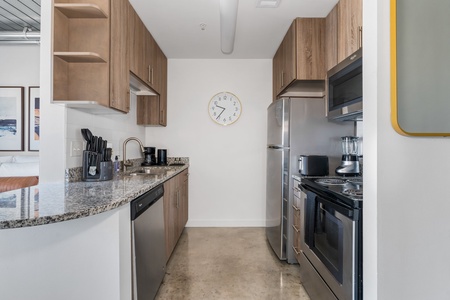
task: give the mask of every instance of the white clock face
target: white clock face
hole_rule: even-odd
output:
[[[229,125],[237,121],[241,114],[242,110],[241,103],[237,96],[231,93],[227,92],[222,92],[213,96],[209,103],[209,109],[208,107],[210,117],[217,123],[223,125]]]

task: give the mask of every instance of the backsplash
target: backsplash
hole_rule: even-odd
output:
[[[82,167],[76,167],[72,168],[69,168],[65,170],[65,182],[77,182],[81,181],[82,175]],[[168,157],[167,159],[168,165],[180,163],[189,164],[189,158],[187,157]],[[135,170],[139,168],[141,168],[141,164],[144,160],[143,158],[140,158],[136,159],[130,159],[134,166],[129,168],[129,171]],[[123,170],[123,161],[120,161],[120,170]]]

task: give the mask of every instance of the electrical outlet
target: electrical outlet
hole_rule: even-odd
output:
[[[83,142],[79,141],[71,141],[70,152],[70,156],[72,157],[81,156],[83,149]]]

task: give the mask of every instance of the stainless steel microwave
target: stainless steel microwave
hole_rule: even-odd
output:
[[[363,79],[362,68],[362,49],[359,49],[343,61],[327,72],[327,95],[328,117],[329,119],[337,121],[357,121],[362,120],[363,110],[362,77]]]

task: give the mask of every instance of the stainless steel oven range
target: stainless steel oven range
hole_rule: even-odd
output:
[[[343,300],[362,300],[362,186],[362,178],[322,177],[303,177],[298,187],[301,191],[300,204],[300,250],[297,255],[300,265],[302,283],[310,296],[314,300],[338,299]]]

